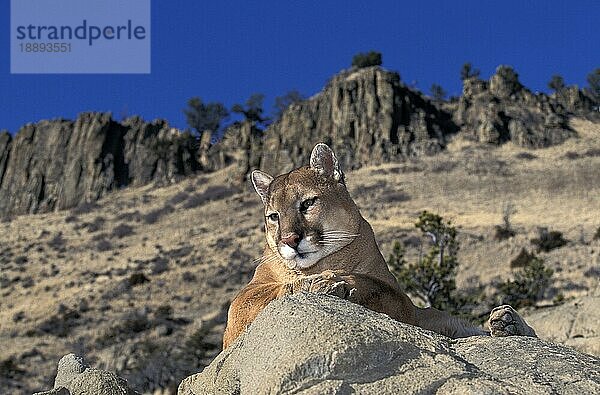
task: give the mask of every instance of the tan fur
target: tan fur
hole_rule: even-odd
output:
[[[461,337],[485,334],[482,330],[433,308],[422,309],[415,306],[400,288],[377,246],[371,226],[362,216],[343,183],[343,175],[332,152],[323,143],[313,149],[310,166],[303,167],[273,179],[267,174],[260,172],[253,173],[254,184],[265,205],[265,225],[267,242],[262,260],[249,284],[240,291],[233,301],[229,309],[227,326],[224,334],[223,347],[228,347],[245,329],[265,306],[273,300],[287,294],[302,291],[323,292],[337,295],[375,311],[384,313],[399,321],[419,326],[452,337]],[[280,253],[285,236],[294,232],[300,234],[303,239],[322,240],[313,242],[314,249],[321,252],[306,255],[305,259],[288,260]],[[315,201],[308,210],[302,211],[302,204],[316,197]],[[278,221],[273,221],[267,216],[278,212]],[[327,236],[328,232],[335,232],[332,237]]]

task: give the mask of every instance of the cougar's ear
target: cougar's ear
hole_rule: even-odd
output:
[[[329,146],[323,143],[318,143],[312,150],[310,161],[310,167],[322,175],[333,178],[339,182],[344,182],[344,175],[340,168],[339,163],[334,153]]]
[[[254,170],[251,175],[252,182],[255,189],[257,193],[260,197],[264,205],[266,206],[268,201],[268,197],[269,187],[272,181],[273,181],[273,177],[266,173],[259,170]]]

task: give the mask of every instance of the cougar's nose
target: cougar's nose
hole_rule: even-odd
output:
[[[285,235],[281,238],[281,242],[288,245],[288,246],[292,248],[296,248],[298,245],[300,240],[300,236],[296,233],[292,232]]]

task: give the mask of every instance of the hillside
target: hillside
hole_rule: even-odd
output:
[[[177,386],[183,378],[204,368],[220,350],[226,307],[239,288],[249,280],[262,249],[262,206],[248,184],[239,184],[240,161],[248,166],[254,162],[238,155],[244,144],[228,160],[214,149],[208,157],[214,164],[218,157],[227,168],[170,181],[167,186],[160,180],[103,194],[99,200],[65,211],[9,217],[0,226],[0,343],[0,387],[3,392],[22,394],[51,387],[58,359],[69,352],[85,354],[92,365],[113,371],[128,379],[131,386],[142,393]],[[404,242],[409,260],[417,256],[420,236],[413,225],[420,211],[427,209],[452,220],[459,228],[459,259],[458,286],[462,289],[482,288],[485,295],[491,295],[500,280],[514,275],[509,263],[523,247],[533,250],[530,240],[538,235],[538,226],[563,232],[568,242],[564,247],[538,254],[554,272],[551,290],[526,314],[537,315],[540,336],[572,345],[583,351],[597,354],[599,312],[595,301],[600,295],[600,240],[592,240],[600,224],[600,125],[581,118],[573,118],[566,125],[572,136],[560,144],[537,149],[523,147],[509,140],[500,145],[478,143],[462,132],[444,137],[444,149],[435,156],[415,156],[393,163],[363,166],[347,173],[348,187],[366,219],[372,224],[383,254],[387,257],[395,240]],[[509,202],[517,209],[511,220],[517,234],[505,241],[494,241],[494,226],[502,222],[502,208]],[[559,315],[572,330],[557,335],[553,308],[587,306],[585,315]],[[294,163],[305,155],[299,150],[280,155]],[[562,293],[565,303],[559,306],[556,296]]]
[[[538,148],[559,144],[576,135],[567,122],[575,114],[600,121],[589,99],[577,88],[566,89],[559,95],[534,94],[521,84],[516,73],[510,67],[500,66],[488,82],[475,77],[464,81],[463,96],[447,102],[434,101],[403,83],[398,73],[375,67],[344,70],[332,78],[322,90],[309,99],[292,105],[264,131],[249,122],[235,123],[226,130],[223,139],[211,145],[210,132],[198,140],[193,136],[170,127],[166,120],[144,121],[134,116],[117,123],[108,113],[83,113],[75,120],[46,120],[23,126],[14,137],[0,132],[0,216],[50,212],[93,202],[113,191],[152,183],[169,184],[189,175],[213,172],[235,164],[237,181],[242,183],[250,169],[259,167],[271,172],[282,172],[305,163],[314,144],[319,141],[327,143],[339,154],[346,169],[397,162],[410,158],[428,156],[444,151],[449,140],[455,135],[494,145],[510,142],[523,147]]]

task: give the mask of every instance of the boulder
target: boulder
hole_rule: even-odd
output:
[[[87,394],[102,395],[132,395],[139,394],[127,386],[127,381],[110,372],[88,367],[83,360],[83,358],[73,354],[69,354],[62,357],[58,364],[57,375],[55,379],[55,384],[53,389],[49,391],[39,392],[33,395],[83,395]]]
[[[506,338],[476,337],[455,340],[412,326],[395,321],[387,316],[335,297],[315,294],[298,294],[271,302],[243,335],[200,373],[188,377],[179,386],[178,395],[221,394],[327,394],[350,393],[373,394],[418,393],[453,394],[477,393],[496,394],[535,394],[556,393],[575,394],[600,392],[600,360],[567,347],[528,337],[510,337]]]
[[[558,306],[548,307],[536,310],[524,316],[528,323],[535,328],[537,333],[541,338],[568,345],[582,352],[588,353],[600,357],[600,308],[600,295],[592,295],[568,301],[563,304]]]

